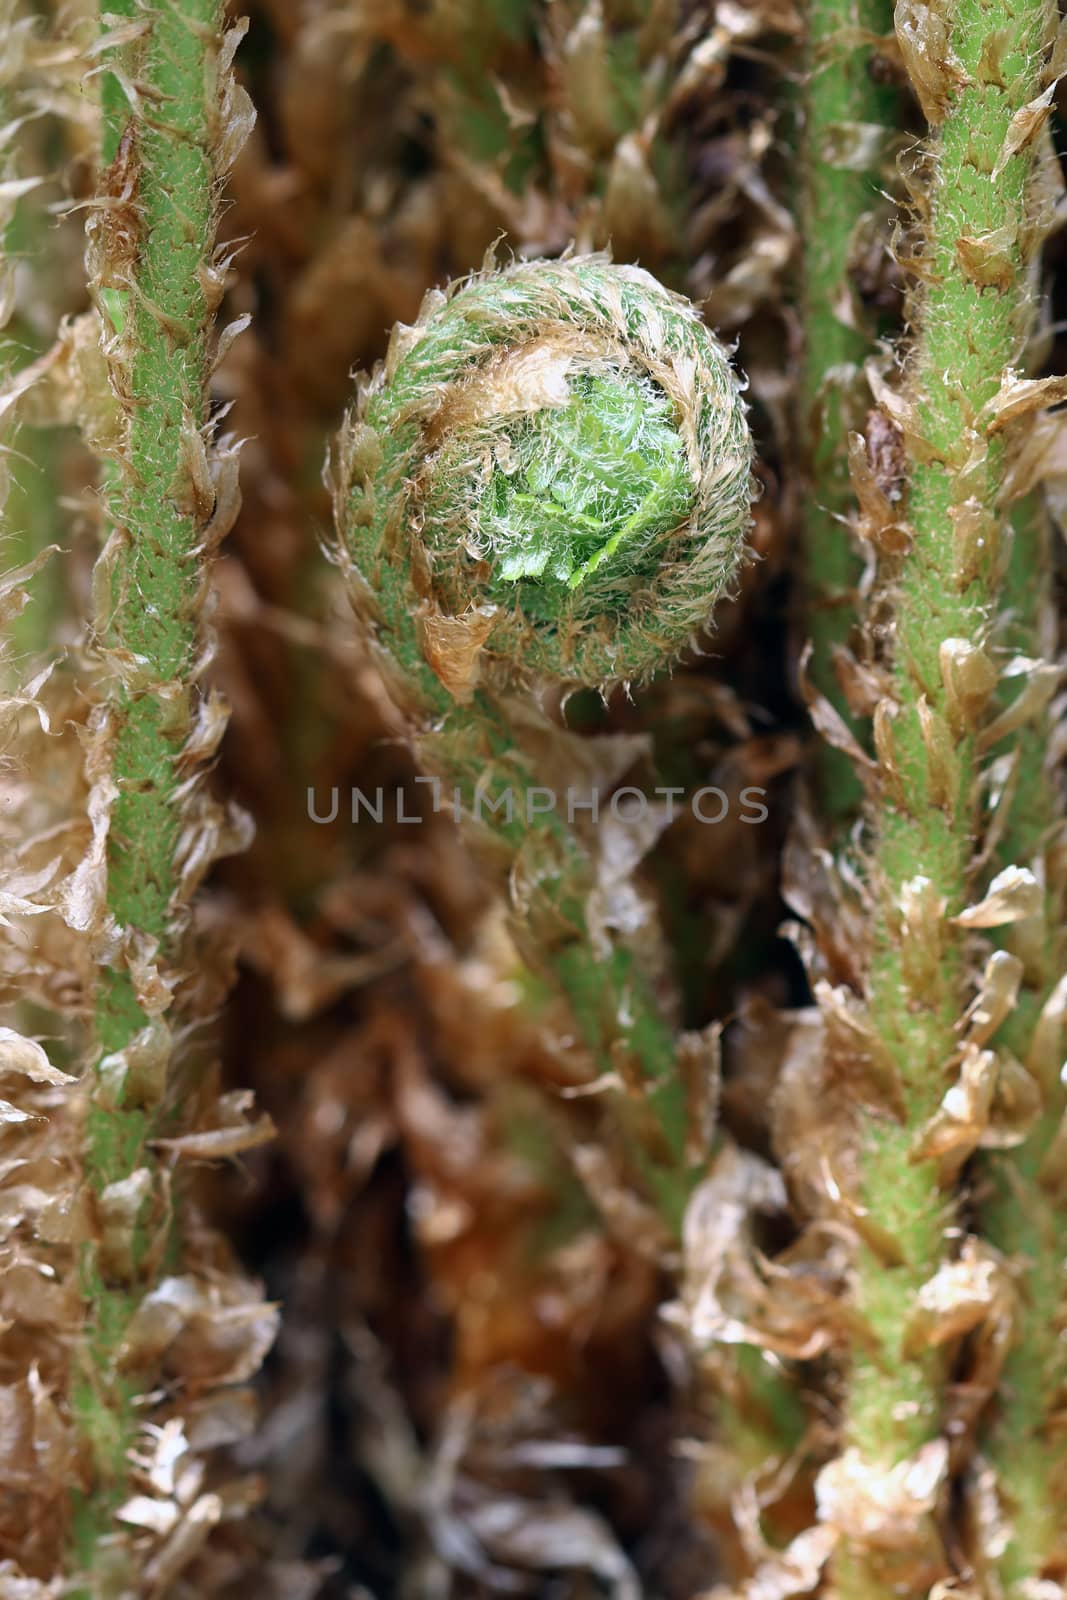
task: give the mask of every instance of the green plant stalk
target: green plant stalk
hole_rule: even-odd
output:
[[[442,152],[465,169],[483,193],[495,200],[504,224],[520,232],[524,226],[522,205],[532,189],[543,189],[571,212],[570,232],[599,246],[610,246],[618,259],[635,259],[680,283],[684,280],[685,178],[681,150],[660,126],[676,76],[666,68],[679,20],[676,6],[643,0],[598,6],[561,4],[545,15],[528,0],[463,0],[460,5],[437,2],[428,8],[423,26],[433,62],[431,85]],[[399,44],[410,48],[410,24]]]
[[[802,103],[800,308],[805,347],[799,390],[804,496],[802,522],[808,607],[807,627],[813,645],[809,672],[813,686],[849,720],[833,667],[834,647],[844,645],[856,618],[855,587],[861,566],[845,521],[853,503],[846,451],[847,432],[862,425],[854,393],[871,346],[869,336],[857,322],[857,298],[850,289],[850,267],[858,228],[876,201],[877,167],[884,149],[872,130],[894,126],[898,99],[895,89],[871,76],[871,45],[855,41],[856,28],[881,37],[892,32],[892,5],[886,0],[809,0]],[[822,741],[818,753],[822,811],[830,823],[857,814],[863,795],[851,763],[843,753]]]
[[[122,135],[132,116],[130,102],[116,73],[107,71],[102,75],[100,93],[101,117],[101,156],[104,166],[109,165],[116,157]],[[113,20],[112,26],[121,25],[123,20],[132,21],[139,15],[136,0],[108,0],[105,9]],[[130,47],[126,47],[122,53],[121,64],[125,69],[129,64]]]
[[[419,744],[419,755],[459,801],[466,814],[491,820],[492,834],[514,859],[521,851],[545,863],[536,888],[543,928],[533,957],[538,965],[547,965],[572,1008],[576,1022],[600,1074],[616,1073],[620,1049],[636,1067],[658,1139],[630,1141],[630,1153],[673,1240],[679,1239],[686,1203],[703,1170],[704,1158],[688,1156],[685,1094],[675,1069],[675,1038],[628,948],[617,944],[606,959],[597,956],[586,921],[585,900],[591,888],[590,863],[574,832],[554,812],[529,823],[517,808],[508,819],[505,797],[533,781],[533,774],[515,750],[515,740],[501,709],[489,694],[479,693],[467,711],[477,729],[477,743],[431,736]],[[441,685],[423,661],[411,611],[395,570],[382,567],[377,590],[379,618],[394,651],[430,703],[447,712]]]
[[[199,645],[197,548],[200,528],[189,497],[188,423],[198,429],[206,420],[209,310],[201,268],[212,252],[214,233],[213,103],[208,52],[223,22],[220,0],[183,0],[152,12],[140,70],[150,111],[137,122],[139,232],[136,259],[129,273],[127,336],[130,406],[127,444],[111,519],[123,538],[112,583],[113,608],[103,630],[112,648],[137,658],[139,684],[112,692],[113,772],[118,791],[110,820],[107,908],[120,928],[136,930],[156,945],[161,962],[173,951],[178,889],[176,854],[182,822],[177,758],[189,730],[190,698]],[[91,1448],[95,1483],[76,1516],[76,1564],[93,1575],[105,1531],[126,1490],[136,1377],[116,1368],[123,1332],[145,1284],[136,1281],[147,1239],[135,1232],[132,1283],[108,1275],[91,1249],[84,1267],[85,1293],[92,1307],[85,1374],[75,1397],[76,1419]],[[151,1107],[125,1102],[123,1089],[111,1100],[97,1089],[88,1112],[86,1177],[98,1194],[143,1168],[156,1175]],[[101,972],[95,1015],[96,1062],[128,1050],[149,1023],[126,964],[111,964]]]
[[[13,207],[5,207],[0,216],[0,335],[5,334],[13,280],[12,248],[14,225]],[[9,504],[11,481],[10,467],[6,458],[8,446],[8,429],[5,425],[0,433],[0,517],[5,547],[9,543],[11,526]],[[0,79],[0,126],[13,120],[13,98],[10,83]],[[0,0],[0,26],[8,33],[15,24],[15,0]],[[12,175],[13,163],[9,149],[0,148],[0,180],[9,180]],[[10,362],[9,350],[3,348],[0,352],[0,379],[7,379]],[[5,548],[4,566],[13,565]],[[5,660],[4,677],[8,675],[8,664]]]
[[[713,1152],[693,1150],[688,1134],[690,1108],[677,1071],[677,1041],[631,950],[616,944],[607,956],[598,954],[584,917],[590,865],[573,832],[554,813],[531,825],[517,816],[511,824],[499,819],[503,795],[534,777],[516,758],[514,736],[501,709],[488,694],[478,694],[468,714],[479,730],[478,754],[433,735],[419,746],[424,761],[459,798],[466,814],[490,817],[495,838],[515,857],[520,851],[557,865],[538,882],[542,931],[523,941],[523,951],[536,968],[546,969],[566,998],[598,1073],[616,1075],[621,1051],[643,1086],[637,1108],[625,1096],[616,1098],[617,1117],[629,1162],[657,1211],[670,1246],[680,1242],[687,1203]],[[736,1366],[729,1388],[746,1396],[743,1404],[722,1406],[716,1423],[718,1442],[736,1464],[739,1485],[761,1470],[770,1458],[785,1459],[800,1446],[807,1424],[804,1405],[788,1369],[770,1365],[756,1346],[735,1346],[721,1355]],[[421,692],[445,708],[439,684],[425,666],[401,590],[390,587],[397,575],[381,568],[377,591],[379,623],[388,630],[393,650],[407,658],[406,672],[425,673]]]
[[[589,862],[573,831],[554,813],[529,824],[517,811],[511,821],[495,817],[507,793],[533,779],[524,762],[515,760],[514,737],[499,707],[488,694],[477,695],[469,711],[479,727],[478,756],[473,760],[463,745],[432,738],[422,747],[435,771],[458,792],[466,813],[493,818],[493,834],[516,857],[521,850],[547,863],[537,887],[546,934],[534,957],[549,951],[548,966],[567,1000],[600,1074],[617,1071],[616,1051],[622,1050],[636,1066],[644,1088],[644,1101],[660,1137],[651,1144],[633,1141],[631,1152],[673,1240],[680,1238],[685,1205],[703,1170],[703,1160],[686,1154],[687,1117],[684,1092],[675,1070],[675,1039],[631,953],[625,946],[615,945],[606,959],[597,956],[586,922],[585,899],[591,887]],[[411,627],[411,611],[404,609],[393,613],[397,628]]]
[[[679,5],[608,0],[601,8],[578,4],[558,6],[553,15],[555,33],[551,80],[556,93],[555,116],[549,130],[550,147],[555,143],[557,173],[563,192],[578,214],[579,224],[592,222],[595,243],[612,249],[618,258],[639,260],[675,286],[685,284],[687,268],[684,246],[688,187],[682,150],[667,121],[670,97],[679,77],[679,35],[684,35],[684,13]]]
[[[9,418],[0,437],[0,525],[3,531],[3,566],[23,566],[34,558],[44,541],[36,539],[21,510],[21,462],[15,453],[9,460],[11,433]],[[10,316],[13,294],[14,260],[24,244],[24,216],[27,207],[6,199],[0,211],[0,294],[3,304],[0,314],[0,379],[9,379],[21,364],[18,347],[10,341]],[[50,580],[50,572],[38,577],[34,596],[25,610],[13,617],[6,631],[6,657],[13,651],[34,650],[40,641],[43,589]],[[18,104],[11,80],[0,80],[0,125],[9,128],[0,150],[0,181],[12,182],[18,172],[11,131]],[[9,36],[18,24],[17,0],[2,0],[0,7],[0,31]],[[5,660],[5,679],[10,671],[11,662]]]
[[[43,429],[24,430],[18,437],[17,454],[11,465],[9,489],[4,511],[5,531],[9,539],[5,553],[5,564],[21,565],[34,559],[46,545],[59,543],[66,531],[49,488],[57,471],[60,453],[55,434]],[[34,658],[53,645],[64,617],[66,601],[60,568],[53,560],[37,575],[29,603],[10,624],[10,641],[16,656]]]
[[[949,920],[968,904],[978,768],[974,737],[992,690],[993,674],[982,669],[988,607],[996,598],[1006,450],[988,409],[1006,373],[1022,356],[1029,308],[1023,244],[1030,151],[1009,148],[1014,116],[1040,94],[1047,9],[1041,0],[1028,0],[1009,11],[996,0],[962,0],[949,15],[949,45],[962,67],[962,82],[946,73],[944,118],[934,145],[923,290],[909,375],[912,408],[908,423],[908,515],[915,539],[897,582],[892,697],[896,707],[881,752],[885,783],[873,822],[871,881],[877,902],[868,990],[870,1031],[888,1052],[903,1096],[903,1119],[866,1120],[859,1157],[859,1203],[897,1242],[901,1258],[894,1262],[864,1245],[856,1262],[856,1304],[873,1337],[854,1357],[844,1418],[844,1443],[877,1474],[891,1469],[937,1436],[945,1363],[925,1341],[911,1354],[907,1338],[917,1292],[941,1260],[947,1204],[933,1163],[915,1157],[916,1134],[936,1111],[949,1082],[968,990],[963,935]],[[848,1530],[836,1577],[839,1600],[870,1600],[895,1593],[892,1560]],[[956,241],[998,240],[997,261],[966,255]],[[968,665],[961,674],[941,654],[947,640],[962,640]],[[979,281],[987,267],[996,272],[996,284]]]
[[[1006,1497],[1010,1536],[996,1566],[1006,1597],[1020,1596],[1063,1556],[1063,1506],[1067,1480],[1067,1437],[1054,1420],[1067,1380],[1067,1353],[1062,1334],[1062,1265],[1067,1252],[1067,1218],[1060,1191],[1043,1170],[1067,1110],[1067,1098],[1058,1070],[1061,1052],[1057,1049],[1052,1073],[1044,1066],[1039,1082],[1043,1103],[1041,1115],[1021,1148],[987,1158],[987,1173],[992,1192],[983,1210],[983,1225],[992,1244],[1025,1268],[1016,1334],[1002,1369],[996,1414],[984,1449]],[[1059,817],[1058,798],[1047,767],[1047,739],[1043,718],[1024,725],[1015,740],[1016,778],[1009,818],[1000,842],[996,865],[1043,866],[1044,899],[1038,936],[1012,940],[1010,928],[1002,942],[1024,961],[1023,984],[1014,1010],[999,1031],[996,1042],[1023,1062],[1028,1060],[1042,1011],[1064,969],[1064,898],[1053,846]],[[1003,594],[1008,625],[1001,640],[1006,652],[1039,657],[1042,615],[1054,603],[1049,521],[1038,495],[1030,494],[1013,517],[1015,536]]]

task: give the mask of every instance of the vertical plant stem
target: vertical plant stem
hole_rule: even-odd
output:
[[[991,1194],[982,1216],[991,1243],[1026,1270],[1021,1280],[1016,1335],[1005,1362],[986,1452],[998,1476],[1010,1534],[997,1566],[1006,1596],[1022,1595],[1043,1577],[1055,1578],[1063,1560],[1063,1506],[1067,1483],[1067,1437],[1055,1421],[1067,1381],[1067,1349],[1063,1336],[1063,1262],[1067,1252],[1067,1214],[1063,1202],[1062,1155],[1055,1150],[1067,1106],[1061,1075],[1065,905],[1057,791],[1048,768],[1047,732],[1041,708],[1016,735],[1012,806],[995,865],[1031,867],[1045,891],[1038,915],[1007,931],[1003,943],[1022,963],[1022,984],[1015,1008],[997,1035],[997,1044],[1027,1066],[1038,1082],[1043,1108],[1026,1141],[1018,1149],[988,1158]],[[1049,523],[1038,495],[1024,500],[1014,519],[1015,538],[1005,589],[1004,651],[1040,660],[1055,649],[1047,625],[1054,603]]]
[[[164,122],[145,121],[140,131],[139,198],[143,244],[132,280],[130,386],[132,397],[127,462],[117,519],[124,535],[117,561],[117,602],[112,620],[116,642],[144,662],[149,687],[119,692],[113,762],[119,789],[112,820],[107,904],[121,927],[137,927],[164,945],[170,933],[175,885],[174,857],[181,822],[175,765],[199,639],[196,572],[197,518],[187,499],[189,428],[204,425],[208,311],[200,268],[213,244],[213,172],[208,141],[204,40],[222,21],[218,0],[186,0],[155,14],[144,65],[145,81],[159,94]],[[127,971],[112,967],[106,971],[97,1017],[100,1043],[105,1053],[124,1047],[146,1020]]]
[[[898,97],[893,89],[875,77],[870,44],[856,42],[857,30],[885,36],[893,28],[891,0],[809,0],[802,112],[801,313],[806,348],[800,381],[801,447],[805,473],[802,526],[809,609],[807,624],[812,642],[812,684],[844,713],[833,665],[834,646],[843,645],[856,618],[854,591],[860,564],[843,521],[852,504],[846,449],[847,432],[861,426],[859,387],[864,384],[861,368],[871,342],[859,319],[858,297],[851,291],[850,270],[860,228],[876,200],[876,171],[883,154],[884,131],[893,125]],[[830,820],[856,814],[862,794],[849,760],[825,742],[819,748],[822,810]]]
[[[443,139],[474,165],[496,170],[507,189],[517,194],[534,178],[541,160],[540,131],[532,118],[530,127],[517,130],[500,90],[508,75],[515,72],[520,82],[537,78],[538,64],[535,50],[536,20],[530,0],[466,0],[458,7],[436,4],[427,7],[425,27],[440,59],[434,63],[433,90],[440,107]]]
[[[131,106],[123,85],[115,71],[107,71],[102,75],[100,93],[101,121],[101,153],[103,165],[109,165],[115,159],[123,132],[131,116]],[[109,0],[106,10],[114,25],[121,26],[122,20],[133,21],[137,15],[136,0]],[[111,58],[114,65],[126,68],[129,51],[128,46],[116,61],[114,51]]]
[[[594,865],[573,829],[555,812],[530,821],[516,811],[501,821],[496,814],[502,803],[530,787],[533,769],[515,750],[514,736],[500,707],[488,694],[478,694],[470,711],[480,731],[476,749],[432,739],[421,747],[454,787],[468,816],[493,815],[492,829],[510,852],[539,862],[538,909],[526,915],[525,950],[535,966],[547,968],[570,1003],[578,1029],[601,1075],[628,1069],[638,1082],[644,1117],[633,1121],[623,1100],[623,1122],[635,1135],[628,1142],[630,1154],[672,1242],[679,1239],[687,1201],[704,1168],[707,1151],[695,1151],[688,1136],[686,1094],[676,1068],[676,1039],[632,951],[621,940],[598,952],[587,915],[594,882]],[[409,671],[415,668],[417,640],[412,636]],[[431,675],[426,673],[426,693],[440,692]],[[397,638],[408,614],[396,611]]]
[[[103,559],[110,613],[96,618],[111,682],[97,753],[111,770],[96,792],[111,803],[104,916],[117,932],[106,943],[95,1013],[95,1076],[88,1116],[85,1162],[104,1237],[87,1250],[83,1283],[91,1308],[83,1379],[75,1400],[77,1419],[90,1447],[94,1481],[77,1517],[77,1560],[99,1582],[101,1539],[126,1488],[138,1374],[124,1370],[119,1355],[131,1316],[160,1266],[168,1205],[165,1182],[151,1144],[165,1088],[171,1033],[161,1014],[167,1004],[137,973],[146,961],[164,975],[175,961],[185,913],[178,855],[188,797],[178,759],[189,736],[201,640],[199,548],[211,499],[204,503],[206,398],[211,312],[206,295],[215,224],[215,145],[219,135],[218,47],[222,16],[221,0],[176,0],[148,13],[139,74],[145,110],[133,122],[122,182],[136,194],[136,208],[119,204],[104,213],[95,264],[97,290],[122,289],[127,309],[112,369],[127,400],[127,436],[115,473],[110,519],[114,529]],[[124,1208],[133,1230],[126,1250],[107,1249],[108,1222]],[[118,149],[114,111],[104,138]],[[156,1062],[152,1075],[143,1070],[147,1055]]]
[[[546,35],[552,40],[549,56],[552,111],[546,134],[561,191],[574,211],[578,230],[589,230],[598,247],[609,246],[617,258],[639,260],[665,280],[680,286],[687,276],[684,243],[688,185],[680,144],[670,125],[669,101],[685,62],[678,47],[683,11],[673,3],[608,4],[604,5],[562,4],[551,9]]]
[[[106,171],[117,158],[124,132],[131,125],[132,107],[118,72],[130,82],[137,45],[140,40],[131,45],[113,47],[107,58],[114,70],[104,72],[101,78],[100,97],[100,171]],[[119,337],[124,331],[126,291],[118,286],[102,286],[98,290],[98,309],[106,332]],[[106,509],[119,493],[119,464],[113,455],[104,455],[100,463],[101,535],[102,542],[111,530]],[[116,0],[116,5],[106,14],[121,28],[123,20],[132,21],[136,14],[135,0]]]
[[[914,1337],[917,1293],[941,1263],[951,1211],[935,1162],[918,1144],[954,1075],[969,987],[964,934],[954,920],[969,902],[978,770],[975,736],[984,720],[996,677],[984,647],[1001,569],[1005,445],[994,401],[1003,380],[1021,359],[1028,319],[1026,200],[1032,158],[1018,116],[1041,93],[1046,10],[1042,0],[1005,7],[997,0],[966,0],[927,19],[930,37],[909,36],[910,13],[899,16],[902,41],[928,115],[942,123],[933,145],[923,277],[906,403],[900,410],[908,467],[908,512],[913,542],[895,585],[895,633],[890,692],[874,722],[883,786],[873,812],[870,878],[875,911],[868,989],[869,1040],[898,1087],[897,1115],[862,1120],[857,1203],[879,1228],[879,1242],[861,1245],[855,1267],[855,1303],[871,1334],[854,1355],[845,1410],[846,1462],[833,1464],[829,1498],[844,1539],[836,1573],[838,1600],[865,1600],[934,1582],[944,1565],[931,1515],[942,1445],[923,1457],[932,1477],[913,1507],[910,1534],[887,1541],[864,1524],[864,1499],[884,1490],[894,1470],[938,1439],[944,1362],[941,1348]],[[939,24],[945,26],[945,51],[930,44]]]

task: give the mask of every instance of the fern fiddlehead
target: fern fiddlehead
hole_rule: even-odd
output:
[[[679,651],[724,591],[739,561],[748,514],[751,447],[737,385],[724,351],[687,304],[640,270],[592,257],[484,273],[454,295],[429,295],[418,325],[398,331],[385,365],[367,387],[347,435],[355,472],[346,521],[355,554],[373,562],[380,636],[402,659],[404,628],[385,608],[390,596],[416,598],[421,638],[482,608],[467,632],[483,641],[470,656],[508,673],[538,672],[573,683],[602,686],[645,679]],[[423,661],[439,682],[421,684],[427,708],[439,711],[464,695],[431,650]],[[419,529],[419,548],[389,559],[400,517]]]
[[[639,269],[589,257],[487,270],[456,291],[429,295],[416,326],[397,330],[384,366],[365,384],[343,432],[335,487],[343,556],[387,688],[410,718],[422,765],[451,783],[508,859],[513,893],[524,902],[519,937],[524,953],[554,973],[598,1062],[617,1071],[621,1057],[636,1065],[655,1132],[645,1137],[645,1178],[674,1237],[698,1161],[688,1140],[685,1095],[675,1070],[673,1036],[623,938],[593,934],[589,916],[596,867],[572,820],[555,811],[530,820],[507,802],[533,781],[536,760],[517,728],[531,729],[538,684],[599,687],[645,680],[679,653],[725,591],[741,559],[749,512],[751,450],[740,392],[725,351],[689,306]]]

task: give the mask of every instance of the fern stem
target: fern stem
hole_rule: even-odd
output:
[[[1067,1215],[1063,1208],[1061,1166],[1054,1149],[1067,1109],[1061,1067],[1063,1031],[1055,991],[1065,969],[1063,869],[1058,845],[1059,795],[1049,770],[1046,726],[1040,713],[1028,720],[1015,739],[1012,805],[997,853],[996,865],[1031,868],[1045,890],[1038,916],[1006,932],[1003,943],[1022,962],[1022,986],[1014,1008],[997,1035],[998,1045],[1028,1067],[1036,1079],[1042,1102],[1041,1112],[1021,1147],[987,1158],[991,1194],[983,1210],[984,1227],[992,1243],[1023,1270],[1014,1340],[1005,1359],[986,1453],[998,1477],[1010,1535],[996,1565],[1006,1597],[1022,1596],[1040,1580],[1057,1576],[1063,1562],[1063,1501],[1067,1486],[1067,1440],[1055,1417],[1067,1383],[1067,1350],[1063,1337],[1063,1262],[1067,1254]],[[1015,535],[1004,591],[1006,625],[999,641],[1005,652],[1040,660],[1048,654],[1047,623],[1054,604],[1049,522],[1038,495],[1031,494],[1013,518]],[[1049,1001],[1057,1012],[1047,1018]]]
[[[109,165],[117,155],[121,138],[132,114],[130,102],[116,71],[112,70],[102,74],[100,92],[101,126],[101,153],[103,165]],[[106,10],[113,26],[121,26],[123,21],[131,22],[139,15],[136,0],[108,0]],[[109,58],[113,66],[128,73],[131,51],[128,47],[112,52]]]
[[[741,552],[749,502],[749,441],[741,401],[724,352],[690,306],[639,269],[578,257],[487,271],[446,295],[431,293],[415,327],[397,330],[387,361],[362,387],[341,437],[335,499],[340,550],[372,652],[392,701],[405,712],[419,763],[455,789],[476,843],[510,881],[514,940],[521,956],[563,992],[600,1078],[617,1086],[603,1141],[624,1151],[621,1219],[631,1217],[634,1192],[658,1215],[661,1251],[676,1258],[689,1200],[711,1161],[680,1067],[678,1042],[626,929],[602,921],[597,832],[576,827],[569,799],[532,818],[522,799],[555,774],[588,781],[589,766],[574,762],[567,736],[539,709],[540,691],[562,685],[598,687],[646,679],[670,661],[728,586]],[[766,1359],[755,1336],[749,1347],[715,1351],[720,1373],[730,1369],[730,1399],[746,1396],[745,1417],[727,1411],[721,1432],[741,1486],[756,1454],[784,1461],[796,1447],[805,1422],[789,1373]]]
[[[908,370],[908,397],[898,407],[908,467],[908,514],[913,540],[894,587],[895,631],[890,693],[874,725],[883,785],[872,815],[870,885],[875,917],[867,989],[867,1034],[874,1057],[895,1085],[896,1114],[862,1119],[857,1204],[877,1224],[878,1240],[861,1245],[855,1265],[855,1304],[870,1334],[854,1353],[845,1412],[845,1461],[832,1464],[824,1498],[843,1536],[835,1590],[841,1600],[870,1600],[934,1582],[946,1569],[932,1512],[948,1454],[939,1432],[946,1349],[914,1335],[918,1293],[946,1256],[952,1201],[940,1182],[939,1164],[919,1144],[957,1068],[969,979],[965,931],[954,921],[970,900],[979,762],[975,735],[985,719],[996,676],[985,649],[990,611],[1002,574],[1006,449],[996,396],[1023,353],[1029,315],[1027,263],[1035,241],[1025,226],[1031,154],[1019,120],[1041,93],[1047,13],[1043,0],[1028,0],[1008,11],[997,0],[961,0],[945,18],[945,48],[908,33],[916,18],[898,12],[898,29],[926,111],[941,126],[935,138],[916,342]],[[871,1528],[868,1496],[882,1494],[911,1460],[925,1488],[891,1530]],[[922,12],[918,22],[935,33],[943,17]]]
[[[799,396],[804,471],[802,530],[808,598],[808,629],[812,642],[811,677],[815,687],[845,714],[833,666],[834,648],[845,643],[856,618],[855,589],[860,565],[844,520],[852,504],[846,445],[848,431],[862,426],[862,364],[871,346],[850,274],[861,228],[876,202],[877,169],[884,155],[885,133],[895,123],[896,92],[877,77],[870,43],[856,40],[859,30],[879,36],[891,32],[892,7],[888,0],[809,0],[802,107],[801,184],[801,323],[806,341]],[[857,812],[862,794],[848,758],[826,743],[819,746],[823,811],[831,821]]]
[[[143,109],[130,123],[123,173],[111,172],[115,184],[136,192],[136,210],[119,204],[103,212],[96,237],[95,281],[98,294],[118,289],[127,307],[112,355],[113,377],[128,409],[125,446],[110,478],[112,534],[103,557],[102,612],[96,620],[111,678],[97,748],[114,784],[108,831],[105,936],[95,1014],[95,1079],[87,1118],[86,1173],[104,1222],[132,1193],[131,1236],[121,1260],[99,1244],[86,1250],[83,1285],[91,1310],[81,1381],[74,1398],[75,1417],[89,1448],[92,1478],[77,1510],[75,1563],[94,1595],[124,1581],[113,1568],[113,1514],[128,1491],[128,1453],[137,1424],[138,1373],[126,1370],[121,1351],[132,1315],[159,1272],[168,1224],[167,1184],[150,1141],[158,1130],[170,1058],[169,1030],[160,1015],[169,998],[148,999],[142,971],[146,959],[164,976],[175,963],[186,914],[179,850],[188,817],[180,758],[190,730],[202,639],[200,546],[211,499],[201,432],[207,421],[208,336],[214,308],[207,299],[215,220],[215,148],[219,135],[218,49],[223,16],[222,0],[178,0],[147,12],[139,66]],[[123,116],[115,95],[106,91],[105,148],[117,153]],[[158,1057],[150,1082],[138,1063],[148,1052]]]

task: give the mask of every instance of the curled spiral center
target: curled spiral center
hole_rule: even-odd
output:
[[[645,681],[676,655],[706,622],[742,561],[751,495],[751,445],[741,393],[726,351],[691,306],[639,269],[590,256],[510,264],[428,297],[414,326],[396,329],[385,363],[362,386],[344,438],[341,521],[377,639],[389,642],[403,671],[420,674],[420,697],[437,714],[468,700],[478,684],[521,673],[598,686]]]
[[[426,507],[425,533],[441,555],[449,545],[472,566],[482,566],[484,597],[507,605],[519,600],[528,616],[553,615],[565,596],[576,615],[621,605],[634,581],[655,574],[659,546],[692,512],[696,486],[670,398],[647,371],[606,358],[583,359],[564,353],[505,364],[467,391],[440,442]]]

